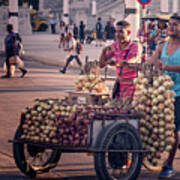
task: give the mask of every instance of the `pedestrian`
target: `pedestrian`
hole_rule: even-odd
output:
[[[145,20],[141,20],[140,28],[139,29],[137,35],[138,38],[140,43],[141,43],[143,46],[146,41],[146,34],[147,36],[146,31],[146,27]]]
[[[27,71],[24,67],[24,63],[22,61],[19,57],[19,53],[20,47],[18,44],[18,40],[21,41],[20,35],[16,33],[13,32],[13,26],[12,24],[8,24],[7,26],[7,30],[8,34],[5,39],[5,44],[6,60],[6,66],[7,70],[6,75],[2,76],[2,78],[10,78],[11,76],[10,68],[11,64],[15,64],[21,71],[22,73],[21,77],[23,78],[27,72]]]
[[[101,17],[99,17],[97,21],[95,29],[96,29],[96,46],[99,46],[97,45],[102,46],[103,34],[103,23],[101,21]]]
[[[160,19],[158,21],[158,29],[156,35],[156,44],[159,45],[163,43],[168,40],[167,29],[167,27],[166,20]]]
[[[56,32],[56,20],[52,18],[51,20],[50,18],[51,31],[52,34],[55,34]]]
[[[85,25],[83,21],[80,21],[79,30],[80,40],[81,44],[84,44],[85,34]]]
[[[94,39],[93,35],[93,31],[90,31],[86,33],[86,39],[85,37],[86,44],[91,44]]]
[[[74,26],[73,32],[75,40],[77,40],[79,36],[79,30],[77,26],[76,25],[75,23]]]
[[[107,40],[111,41],[115,39],[115,33],[114,20],[111,16],[110,18],[106,25],[104,30],[105,38],[106,42]]]
[[[73,22],[74,21],[70,20],[70,23],[66,25],[65,32],[66,30],[66,37],[65,35],[66,42],[65,40],[66,44],[66,47],[68,50],[69,46],[69,33],[72,33],[73,35],[74,24],[73,26]]]
[[[174,14],[170,17],[167,31],[169,38],[169,40],[160,45],[156,50],[154,54],[151,58],[149,62],[152,62],[156,64],[156,66],[163,70],[165,74],[168,74],[174,82],[174,86],[172,88],[176,94],[175,99],[174,105],[175,107],[174,111],[175,119],[175,127],[176,125],[175,132],[175,142],[172,149],[169,153],[169,155],[163,166],[162,170],[159,175],[160,178],[170,178],[175,175],[175,171],[173,169],[173,162],[178,148],[178,144],[180,144],[180,57],[180,15],[176,14]]]
[[[73,33],[74,25],[73,26],[73,21],[71,20],[67,27],[67,32],[69,33]]]
[[[156,40],[157,29],[155,28],[155,24],[151,23],[148,25],[146,37],[147,37],[147,46],[148,52],[147,52],[149,56],[151,56],[155,50],[156,48],[156,42],[155,38]]]
[[[65,29],[65,25],[64,21],[61,21],[60,23],[59,32],[60,36],[59,43],[58,47],[61,48],[61,45],[64,49],[66,40],[65,37],[65,33],[66,35]]]
[[[83,74],[83,68],[82,63],[80,59],[80,54],[82,50],[82,46],[81,46],[80,42],[76,41],[74,38],[72,33],[70,32],[68,33],[69,43],[69,48],[68,48],[64,50],[69,52],[68,58],[67,56],[65,67],[64,65],[63,69],[60,69],[60,72],[64,74],[65,72],[66,74],[66,71],[70,62],[74,59],[75,59],[81,70],[80,74]]]
[[[102,51],[100,58],[100,62],[99,63],[101,68],[105,67],[107,64],[112,65],[116,65],[116,68],[117,80],[120,76],[120,71],[121,73],[121,77],[127,79],[133,80],[136,76],[136,70],[129,68],[123,65],[128,64],[125,62],[140,62],[141,60],[141,55],[142,49],[137,42],[134,42],[130,40],[130,36],[131,32],[130,25],[127,21],[118,21],[115,28],[116,32],[115,33],[116,41],[111,44],[110,46],[106,46]],[[133,92],[134,88],[134,86],[133,85],[128,87],[131,83],[131,81],[121,81],[121,82],[118,80],[117,83],[118,85],[120,82],[120,86],[113,93],[113,98],[120,98],[122,94],[124,88],[127,88],[126,89],[123,94],[128,94],[128,96],[131,96]],[[111,61],[113,57],[115,61]]]

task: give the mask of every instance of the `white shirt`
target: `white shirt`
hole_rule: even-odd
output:
[[[76,48],[76,44],[77,44],[75,39],[73,37],[70,41],[69,39],[69,48],[72,48],[71,52],[70,50],[70,55],[77,55]]]
[[[74,33],[73,32],[74,26],[72,25],[74,24],[70,25],[69,23],[68,28],[68,32]]]
[[[60,35],[63,34],[65,34],[65,26],[61,26],[63,27],[60,27]]]

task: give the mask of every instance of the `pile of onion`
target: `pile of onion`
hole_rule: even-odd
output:
[[[87,92],[85,93],[91,92],[96,94],[103,93],[105,94],[109,92],[108,88],[102,80],[94,74],[90,74],[88,75],[81,75],[77,80],[75,83],[76,88],[75,89],[76,91]]]

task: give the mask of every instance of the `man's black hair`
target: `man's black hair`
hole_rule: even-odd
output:
[[[126,27],[130,27],[130,23],[126,22],[128,21],[123,20],[121,21],[119,21],[115,24],[118,26],[122,26],[126,28]]]
[[[101,17],[98,17],[98,21],[101,21]]]
[[[7,24],[7,30],[8,32],[12,32],[13,28],[13,25],[11,24]]]
[[[180,15],[178,13],[174,13],[170,18],[171,19],[179,20],[180,22]]]

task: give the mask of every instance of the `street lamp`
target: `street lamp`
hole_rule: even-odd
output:
[[[14,32],[16,32],[17,34],[18,30],[18,0],[9,0],[9,19],[8,20],[9,24],[12,24],[14,28]]]
[[[69,0],[63,0],[63,20],[67,25],[69,22]]]
[[[92,0],[92,15],[95,16],[96,16],[96,0]]]

